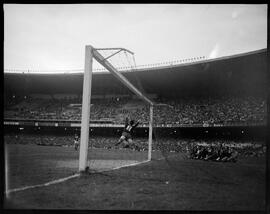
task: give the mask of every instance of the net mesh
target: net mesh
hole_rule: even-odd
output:
[[[175,164],[173,159],[187,158],[187,153],[189,149],[187,144],[181,138],[178,127],[180,118],[180,106],[170,100],[165,100],[154,95],[151,99],[155,104],[154,106],[153,119],[153,134],[152,153],[151,155],[153,160],[158,159],[165,159],[172,168]],[[140,126],[134,134],[132,143],[128,143],[124,146],[127,150],[123,151],[118,154],[118,159],[127,159],[123,156],[127,156],[128,151],[139,151],[133,153],[133,158],[130,152],[129,155],[129,159],[143,160],[147,160],[147,154],[149,142],[148,136],[149,132],[149,122],[150,118],[149,111],[149,106],[134,95],[132,95],[127,97],[114,111],[115,115],[111,117],[116,117],[119,119],[116,123],[121,124],[121,128],[118,131],[118,138],[120,137],[123,131],[124,123],[125,118],[136,121],[140,121]],[[122,51],[116,50],[98,50],[99,53],[119,71],[134,71],[136,68],[136,64],[134,55],[127,51],[123,50]],[[135,71],[133,74],[133,85],[146,96],[148,96],[140,77]],[[113,96],[117,99],[121,99],[115,95]],[[115,148],[113,145],[109,148]],[[120,150],[123,148],[116,148]],[[117,139],[113,140],[117,142]]]
[[[91,98],[91,107],[90,120],[96,119],[100,120],[98,122],[110,127],[98,128],[98,131],[93,127],[95,131],[91,132],[91,125],[90,125],[88,165],[91,171],[104,171],[141,163],[148,159],[147,148],[148,150],[148,141],[149,107],[133,93],[126,94],[127,89],[120,81],[116,80],[116,84],[124,86],[119,88],[118,92],[111,91],[107,96],[98,99],[93,96]],[[133,54],[126,50],[116,49],[107,50],[99,49],[96,51],[115,68],[121,73],[131,71],[136,69],[136,62]],[[130,134],[124,133],[124,129],[128,124],[132,119],[135,123],[139,120],[139,125]],[[126,119],[129,122],[126,124]],[[124,138],[123,141],[119,139]],[[112,75],[111,78],[115,78]]]
[[[166,161],[168,165],[176,170],[179,170],[179,163],[175,163],[188,158],[190,144],[186,141],[181,133],[179,126],[180,116],[180,111],[179,107],[173,102],[163,100],[161,105],[156,105],[154,109],[154,123],[153,134],[154,138],[153,151],[157,150],[160,154],[160,157]]]
[[[134,54],[124,49],[97,49],[98,53],[99,53],[111,64],[119,71],[132,71],[136,69],[136,63]],[[104,70],[108,71],[100,65],[96,65],[100,68],[100,71],[104,71]]]

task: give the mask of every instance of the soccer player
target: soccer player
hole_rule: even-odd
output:
[[[237,151],[232,150],[232,148],[229,148],[229,151],[228,151],[230,155],[229,156],[227,159],[227,161],[237,162],[235,161],[237,161],[238,153]]]
[[[128,121],[128,118],[126,118],[125,125],[124,129],[120,138],[116,144],[114,145],[116,146],[122,143],[123,141],[125,144],[124,148],[125,147],[127,146],[127,145],[132,143],[132,137],[131,135],[134,129],[138,126],[139,122],[139,121],[135,124],[134,120]]]
[[[207,145],[206,151],[206,155],[204,159],[205,160],[210,160],[210,158],[211,158],[213,154],[213,150],[214,150],[212,146],[212,145],[208,146]]]
[[[198,145],[197,148],[195,156],[195,159],[201,159],[202,155],[203,149],[201,145]]]
[[[222,152],[221,157],[221,161],[224,162],[228,161],[228,159],[230,156],[229,147],[227,146],[226,145]]]
[[[79,145],[79,137],[76,133],[75,135],[74,140],[74,147],[77,152]]]
[[[198,147],[197,145],[193,143],[191,146],[190,153],[189,157],[192,159],[194,159],[195,158],[197,153]]]

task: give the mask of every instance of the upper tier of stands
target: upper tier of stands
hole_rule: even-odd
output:
[[[261,97],[249,96],[243,97],[223,96],[221,97],[214,97],[186,98],[166,100],[157,100],[160,102],[173,106],[173,108],[163,107],[158,107],[154,108],[154,122],[160,125],[177,124],[182,124],[186,125],[212,123],[261,122],[266,122],[266,99]],[[48,99],[34,98],[30,96],[22,97],[16,97],[5,98],[5,105],[4,118],[21,119],[37,119],[60,120],[81,120],[81,108],[74,104],[81,104],[80,98],[57,99],[52,96]],[[108,99],[95,99],[91,101],[91,120],[107,120],[117,124],[123,124],[125,117],[132,118],[136,120],[140,119],[142,123],[149,123],[149,108],[141,101],[128,98],[112,98]]]

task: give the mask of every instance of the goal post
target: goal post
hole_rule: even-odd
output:
[[[79,172],[83,172],[87,170],[87,163],[89,135],[90,117],[91,94],[92,80],[92,70],[93,58],[109,71],[115,77],[134,93],[145,102],[150,105],[150,113],[149,130],[148,153],[148,160],[151,161],[152,143],[153,119],[153,109],[154,103],[149,99],[140,91],[132,84],[130,83],[128,79],[123,76],[109,61],[100,54],[98,50],[89,45],[85,46],[85,64],[84,69],[83,92],[82,101],[81,136],[80,146],[79,161]],[[125,50],[127,49],[117,48],[120,50]]]
[[[152,148],[152,141],[153,125],[153,105],[150,105],[150,115],[149,120],[150,118],[149,125],[149,135],[148,150],[148,158],[149,162],[151,160]]]
[[[83,89],[82,104],[81,125],[80,145],[79,164],[79,171],[85,171],[87,167],[88,145],[89,140],[90,110],[91,102],[92,70],[93,57],[92,52],[92,46],[86,46],[85,49],[85,61],[84,70]]]

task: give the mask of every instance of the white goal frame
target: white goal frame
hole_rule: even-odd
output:
[[[111,63],[105,58],[94,48],[90,45],[85,45],[85,59],[84,72],[83,89],[82,104],[81,127],[81,134],[79,160],[79,172],[85,172],[88,168],[87,164],[88,154],[89,130],[90,122],[90,111],[91,99],[92,77],[92,70],[93,58],[106,68],[114,76],[128,88],[140,98],[149,105],[150,112],[149,129],[148,154],[148,161],[151,161],[152,145],[153,118],[153,107],[154,103],[149,99],[140,91],[127,80]],[[131,52],[123,48],[116,48],[121,49],[126,51]]]

